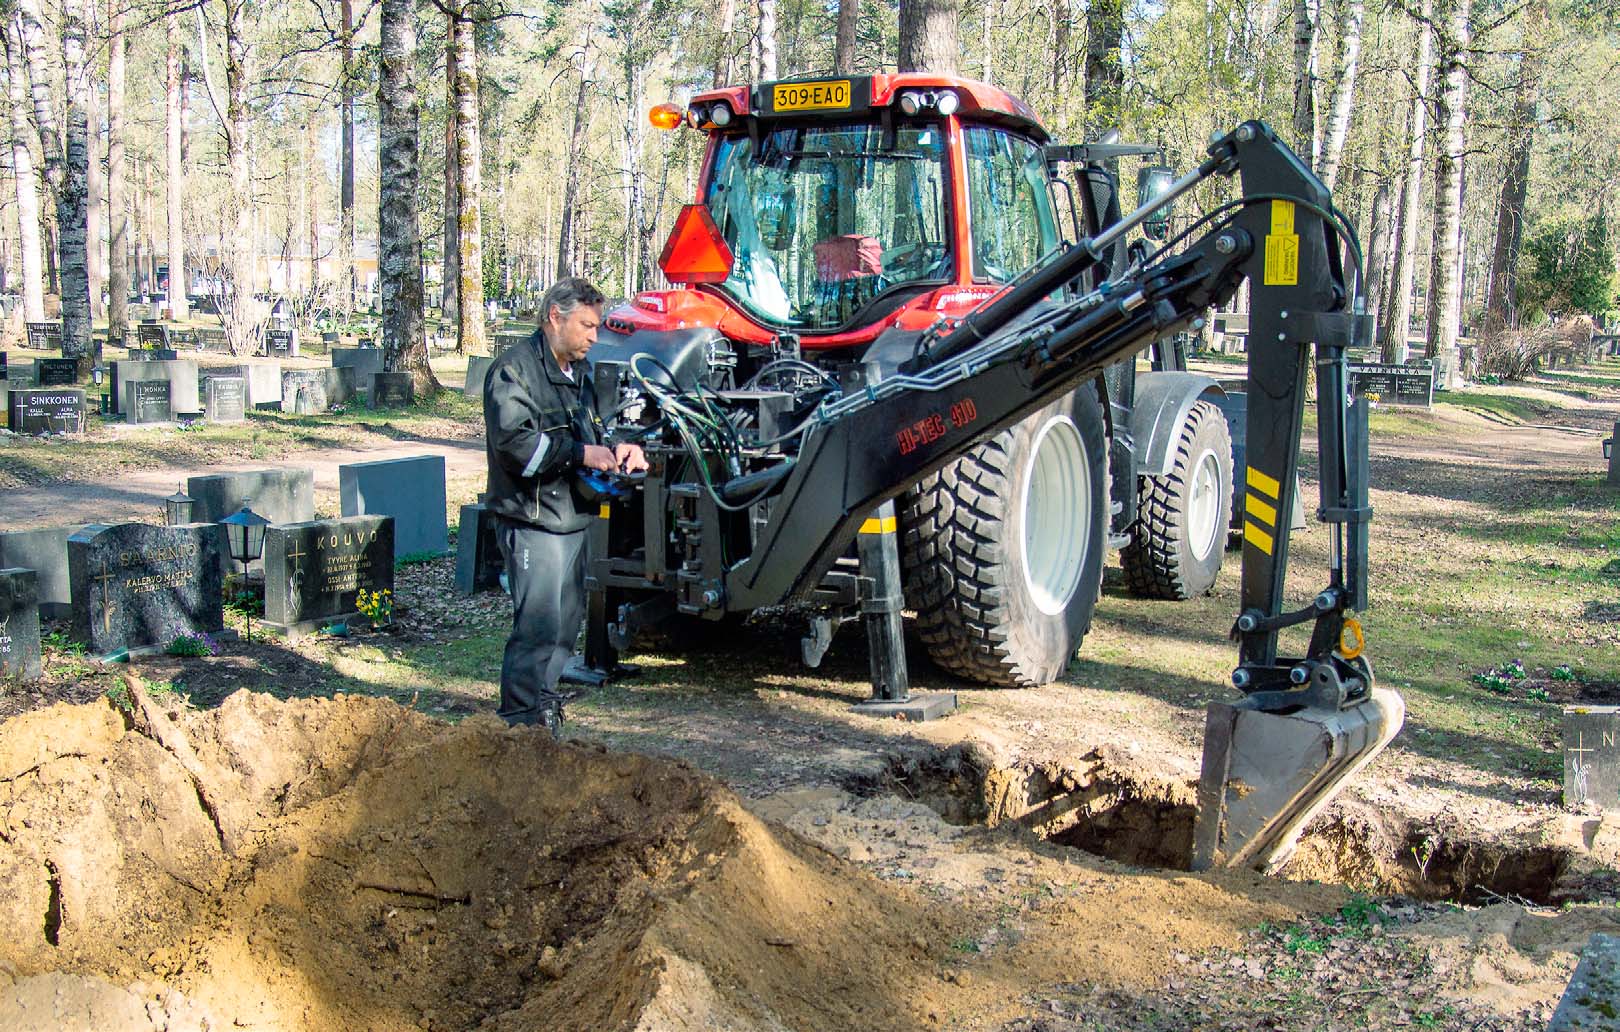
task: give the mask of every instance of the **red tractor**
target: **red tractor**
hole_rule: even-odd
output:
[[[919,332],[960,319],[1065,244],[1093,237],[1119,219],[1116,160],[1152,154],[1152,148],[1112,145],[1055,146],[1028,106],[999,88],[953,76],[902,74],[730,87],[696,95],[684,111],[668,104],[652,112],[653,124],[672,129],[681,122],[709,136],[695,205],[684,209],[660,258],[674,289],[641,293],[610,313],[593,359],[625,362],[638,353],[655,355],[682,388],[771,388],[758,375],[847,378],[880,336]],[[957,676],[988,684],[1026,687],[1059,677],[1090,626],[1108,546],[1120,547],[1127,586],[1140,595],[1181,600],[1209,591],[1221,567],[1233,505],[1233,445],[1216,381],[1187,371],[1184,351],[1171,338],[1152,345],[1151,370],[1140,371],[1132,354],[912,486],[898,501],[903,592],[933,661]],[[1096,287],[1133,259],[1122,240],[1066,289],[1071,295]],[[1168,169],[1144,167],[1140,182],[1147,195],[1169,183]],[[813,663],[840,619],[835,615],[804,650]],[[907,431],[918,447],[939,429],[925,422]],[[1148,236],[1162,236],[1168,209],[1148,224]]]

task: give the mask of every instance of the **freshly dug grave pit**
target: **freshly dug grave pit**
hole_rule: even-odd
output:
[[[942,1012],[940,969],[959,930],[948,917],[750,815],[718,781],[670,762],[561,744],[483,717],[450,727],[383,700],[353,697],[283,703],[243,691],[216,710],[159,709],[136,688],[132,716],[104,703],[44,709],[0,724],[0,839],[0,1027],[16,1030],[252,1028],[325,1029],[918,1029]]]
[[[923,802],[951,822],[964,825],[1018,824],[1045,840],[1136,866],[1188,870],[1196,815],[1196,783],[1147,771],[1125,751],[1103,746],[1075,760],[1002,763],[972,742],[937,751],[894,758],[880,784],[855,786],[862,791],[886,790]],[[1417,826],[1393,814],[1340,801],[1308,826],[1292,855],[1276,874],[1283,878],[1338,883],[1357,890],[1426,900],[1477,903],[1508,899],[1549,905],[1588,899],[1613,887],[1597,875],[1604,866],[1573,845],[1492,841],[1460,824]]]

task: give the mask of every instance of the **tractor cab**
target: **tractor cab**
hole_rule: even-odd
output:
[[[729,315],[723,330],[733,339],[764,344],[790,333],[808,350],[863,345],[888,326],[922,329],[943,316],[960,316],[1060,245],[1060,234],[1049,187],[1047,135],[1026,105],[1000,89],[968,80],[920,73],[772,83],[697,94],[684,111],[668,104],[652,112],[655,125],[685,124],[709,135],[697,203],[681,214],[660,262],[668,280],[688,289],[640,294],[608,320],[610,329],[666,329],[696,308]]]

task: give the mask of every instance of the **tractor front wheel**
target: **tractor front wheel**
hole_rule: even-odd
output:
[[[1087,383],[1068,396],[1050,404],[927,479],[905,496],[903,561],[906,596],[920,636],[934,661],[948,672],[978,683],[1011,687],[1033,686],[1055,680],[1064,670],[1089,628],[1100,588],[1108,519],[1107,446],[1102,409],[1095,388]]]
[[[1200,401],[1193,406],[1179,436],[1174,465],[1169,475],[1139,477],[1138,514],[1127,545],[1120,552],[1127,589],[1140,597],[1185,600],[1211,591],[1220,570],[1231,512],[1233,467],[1231,437],[1221,410],[1212,402]]]

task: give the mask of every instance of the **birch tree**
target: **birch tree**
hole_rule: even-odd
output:
[[[28,116],[29,94],[28,72],[23,50],[21,12],[13,8],[4,28],[4,37],[6,86],[11,118],[11,160],[16,193],[22,280],[22,300],[25,320],[35,322],[44,321],[44,263],[41,239],[41,209],[38,189],[39,175],[33,160],[29,139],[33,132]]]
[[[381,71],[378,88],[380,121],[379,268],[382,343],[385,370],[411,372],[419,394],[432,394],[439,387],[430,368],[423,317],[422,249],[417,201],[419,174],[419,112],[415,72],[416,41],[414,0],[382,0],[380,31]]]
[[[1122,53],[1124,26],[1124,0],[1092,0],[1087,11],[1087,37],[1085,63],[1085,115],[1088,128],[1098,132],[1119,124],[1123,94],[1123,76]]]
[[[1365,0],[1344,0],[1339,26],[1338,46],[1339,58],[1329,105],[1328,122],[1322,149],[1320,176],[1330,190],[1334,187],[1350,126],[1361,47]]]
[[[1435,119],[1442,132],[1435,163],[1435,190],[1426,341],[1426,355],[1432,359],[1456,353],[1461,317],[1461,282],[1459,264],[1462,225],[1461,202],[1468,87],[1467,49],[1470,41],[1470,0],[1440,0],[1435,5],[1438,47],[1437,74],[1441,85]]]
[[[475,34],[474,5],[468,4],[460,7],[452,24],[455,62],[453,83],[455,106],[458,188],[458,348],[464,350],[484,344],[482,229],[480,207],[482,158],[481,153],[477,53]]]
[[[340,0],[340,65],[339,80],[340,102],[340,259],[343,277],[342,292],[345,310],[351,311],[355,308],[357,279],[356,268],[355,175],[355,95],[354,36],[355,26],[352,0]]]
[[[120,0],[110,0],[107,109],[108,135],[107,207],[109,212],[108,277],[108,305],[109,339],[116,344],[125,340],[128,321],[128,298],[130,290],[129,249],[129,223],[126,194],[127,169],[124,112],[126,85],[126,57],[125,12]]]
[[[166,121],[166,230],[168,269],[167,308],[170,320],[183,321],[188,316],[186,261],[183,224],[184,188],[182,87],[180,19],[184,16],[179,12],[168,15],[165,22],[167,47],[165,63],[166,77],[165,103]]]
[[[446,36],[445,55],[446,77],[445,81],[446,103],[444,144],[445,148],[445,163],[443,205],[443,227],[441,287],[443,318],[457,328],[457,346],[460,351],[459,325],[460,259],[459,207],[455,87],[455,13],[447,11],[445,20]]]
[[[1412,82],[1414,93],[1408,126],[1409,140],[1406,171],[1403,177],[1394,241],[1396,260],[1388,307],[1389,316],[1383,336],[1383,357],[1386,362],[1396,361],[1410,331],[1421,201],[1430,82],[1433,58],[1433,0],[1421,0],[1419,42]]]
[[[756,56],[754,81],[769,81],[777,78],[777,0],[756,0],[758,12],[757,32],[755,38]]]
[[[1317,75],[1318,0],[1293,0],[1294,50],[1294,94],[1292,123],[1294,146],[1301,154],[1309,154],[1309,163],[1315,168],[1319,155],[1319,139],[1316,128],[1316,108],[1315,95]]]
[[[580,44],[576,52],[579,77],[576,100],[573,112],[573,127],[568,139],[562,206],[559,221],[559,236],[556,276],[562,278],[576,274],[574,258],[578,199],[582,172],[581,163],[589,113],[589,90],[594,72],[593,31],[594,9],[588,10]]]

